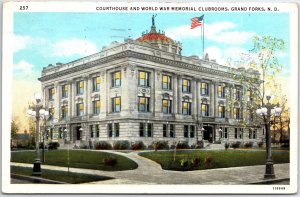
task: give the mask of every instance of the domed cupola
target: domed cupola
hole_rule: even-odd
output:
[[[164,51],[179,54],[181,54],[182,46],[181,48],[181,43],[177,42],[170,38],[166,36],[164,31],[160,31],[160,30],[157,32],[155,24],[155,19],[156,15],[153,15],[152,17],[152,21],[151,32],[150,30],[149,34],[147,30],[146,33],[143,32],[141,37],[137,39],[138,42],[143,43],[147,43],[157,47]]]

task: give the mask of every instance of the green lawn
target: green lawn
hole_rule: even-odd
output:
[[[194,170],[204,169],[221,168],[233,167],[244,166],[261,165],[265,164],[265,157],[266,159],[265,151],[259,150],[222,150],[218,151],[210,150],[177,150],[175,155],[173,151],[168,151],[148,152],[140,153],[139,155],[150,159],[155,161],[161,165],[163,169],[168,170],[175,170],[179,171]],[[289,151],[272,151],[273,156],[273,160],[275,164],[280,163],[289,163]]]
[[[79,173],[67,172],[63,171],[49,170],[43,169],[42,172],[41,178],[43,178],[58,181],[73,184],[83,183],[96,181],[100,181],[112,179],[113,178],[103,176],[93,175]],[[11,166],[11,173],[17,174],[21,175],[32,176],[32,168],[15,166]]]
[[[69,161],[70,167],[79,168],[92,169],[108,171],[116,171],[129,170],[136,169],[138,166],[135,162],[125,157],[115,154],[96,151],[82,150],[70,150],[69,155]],[[68,150],[47,150],[45,156],[46,160],[44,164],[48,165],[63,166],[68,167]],[[11,152],[11,162],[29,163],[33,163],[36,156],[36,151],[21,151],[19,152]],[[113,158],[117,160],[115,165],[104,164],[104,159],[108,159]]]

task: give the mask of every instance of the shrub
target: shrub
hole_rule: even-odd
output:
[[[253,147],[253,142],[245,142],[244,144],[244,148],[249,148]]]
[[[176,148],[177,149],[189,149],[190,148],[187,142],[178,142]]]
[[[202,162],[201,163],[201,158],[199,157],[195,157],[197,158],[193,158],[191,164],[192,162],[193,167],[195,168],[199,168]]]
[[[262,142],[258,142],[257,144],[259,148],[262,148],[264,143]]]
[[[203,141],[198,141],[196,145],[195,144],[195,149],[200,149],[204,148],[204,144]]]
[[[80,145],[79,149],[89,149],[89,146],[85,144],[81,145]]]
[[[99,141],[94,145],[96,146],[94,146],[96,150],[111,150],[112,149],[112,145],[106,141]]]
[[[129,141],[125,140],[126,141],[119,141],[115,142],[113,146],[114,150],[126,150],[130,149],[130,145]]]
[[[168,142],[166,141],[156,141],[158,142],[153,142],[153,146],[155,150],[168,150],[169,148]]]
[[[180,161],[180,165],[183,171],[184,170],[188,170],[189,168],[189,164],[188,160],[184,159],[181,159]]]
[[[225,149],[228,149],[230,145],[227,141],[225,144]]]
[[[146,147],[142,141],[137,141],[139,142],[136,142],[131,145],[131,149],[134,150],[144,150]]]
[[[173,143],[170,147],[170,149],[175,149],[176,147]]]
[[[50,142],[48,145],[48,149],[51,150],[55,150],[61,145],[57,142]]]
[[[153,150],[154,148],[153,143],[152,145],[148,145],[147,149],[149,150]]]
[[[109,166],[114,167],[117,163],[117,158],[112,156],[110,156],[108,157],[103,159],[104,164],[105,166]]]
[[[233,142],[231,145],[231,147],[235,149],[240,147],[241,143],[240,141],[235,141],[237,142]]]
[[[213,157],[208,156],[210,157],[206,157],[204,162],[206,170],[207,169],[212,168],[213,167],[213,163],[214,161]]]

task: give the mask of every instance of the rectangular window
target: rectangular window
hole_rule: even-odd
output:
[[[92,80],[93,86],[93,90],[92,88],[93,92],[99,92],[100,90],[101,79],[98,75],[98,77],[94,77]]]
[[[253,101],[252,92],[251,90],[247,90],[247,101]]]
[[[51,120],[54,116],[55,112],[55,108],[53,107],[51,108],[49,108],[49,115],[51,118]]]
[[[165,75],[161,76],[163,77],[163,81],[162,88],[165,90],[171,90],[172,89],[171,82],[172,84],[172,80],[171,76]]]
[[[69,85],[62,85],[62,98],[68,98],[68,95]]]
[[[54,100],[55,90],[54,88],[50,88],[49,91],[49,100]]]
[[[190,127],[190,138],[194,138],[195,136],[195,127],[196,126],[192,125]]]
[[[115,123],[114,125],[115,133],[115,137],[119,137],[120,131],[119,127],[119,123]]]
[[[228,128],[225,127],[224,132],[224,138],[228,138]]]
[[[173,101],[164,99],[162,100],[163,108],[163,113],[166,114],[171,114],[172,112],[172,102]]]
[[[90,125],[89,129],[90,127],[90,138],[94,138],[93,125]]]
[[[184,125],[184,137],[187,138],[188,138],[189,130],[189,125]]]
[[[114,97],[116,98],[112,98],[112,112],[117,113],[115,112],[120,112],[121,110],[121,97]]]
[[[108,125],[108,137],[112,137],[113,135],[113,126],[110,122]]]
[[[173,138],[175,137],[175,125],[174,124],[170,124],[170,137]]]
[[[240,128],[239,131],[239,138],[242,139],[243,139],[243,128]]]
[[[100,134],[100,125],[95,125],[96,127],[96,137],[99,138]]]
[[[234,136],[236,140],[238,137],[238,128],[235,128],[235,136]]]
[[[149,105],[150,101],[149,103],[150,98],[146,97],[138,97],[138,111],[141,112],[150,112],[150,103]]]
[[[208,95],[209,94],[208,89],[209,91],[208,84],[209,83],[203,83],[205,82],[201,83],[201,95]]]
[[[234,108],[234,118],[236,119],[240,119],[240,108]]]
[[[101,104],[100,100],[96,100],[92,102],[93,104],[93,114],[95,115],[99,115],[100,114]]]
[[[149,123],[147,125],[147,137],[152,137],[152,125],[153,124]]]
[[[139,136],[142,137],[146,137],[144,136],[145,134],[145,124],[144,123],[140,123],[139,130]]]
[[[256,139],[257,131],[255,130],[253,130],[253,139]]]
[[[77,81],[76,84],[76,94],[78,95],[82,95],[84,92],[84,81]]]
[[[167,129],[168,125],[167,124],[163,124],[163,137],[167,137]]]
[[[138,85],[143,86],[149,87],[150,85],[150,73],[148,72],[143,71],[139,71],[139,78],[138,82],[139,81]]]
[[[208,104],[202,104],[201,107],[202,112],[202,116],[209,116],[209,108]]]
[[[218,97],[221,98],[225,98],[225,87],[220,85],[218,87]]]
[[[83,116],[84,114],[84,107],[83,103],[77,103],[76,106],[76,115],[79,116]]]
[[[120,87],[121,85],[121,72],[119,71],[112,73],[112,87]]]
[[[68,116],[68,105],[65,105],[61,107],[61,113],[62,119],[66,119]]]
[[[240,101],[241,99],[241,90],[237,88],[234,88],[233,91],[234,96],[235,100]]]
[[[219,106],[219,117],[221,118],[225,118],[225,106]]]
[[[191,81],[187,79],[182,79],[182,92],[186,93],[190,93],[191,91]]]
[[[191,103],[189,102],[182,102],[182,106],[183,104],[182,109],[182,114],[185,115],[191,115]]]
[[[252,129],[249,129],[249,139],[252,139],[253,134],[252,133]]]

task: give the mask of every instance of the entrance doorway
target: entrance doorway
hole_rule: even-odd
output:
[[[76,127],[75,128],[75,139],[77,140],[81,140],[82,136],[82,131],[79,129],[82,127],[78,126]]]
[[[204,127],[203,136],[203,140],[206,140],[210,142],[211,144],[213,141],[213,131],[212,127],[208,126],[204,126],[203,129]]]

